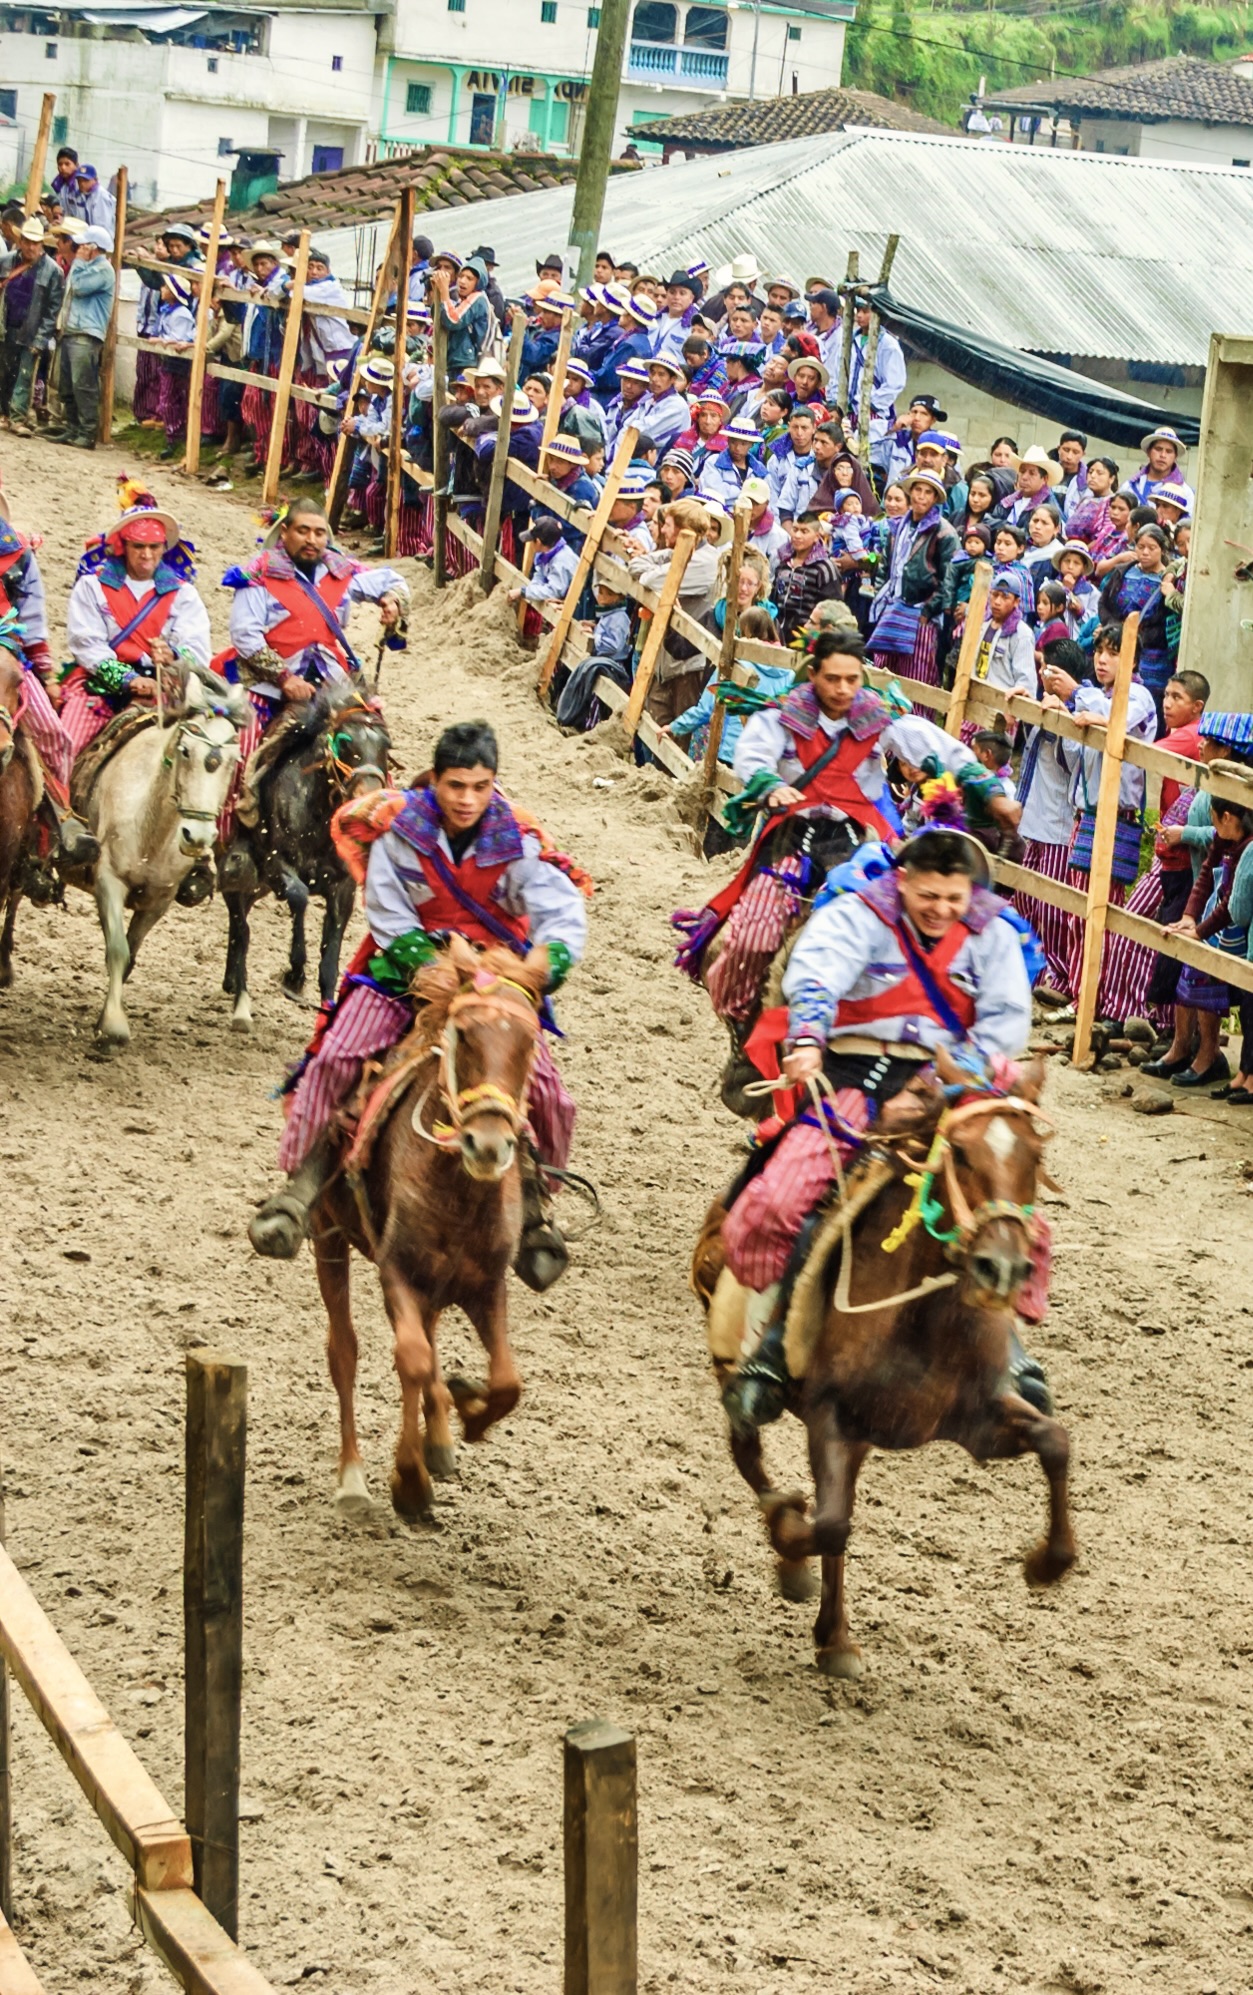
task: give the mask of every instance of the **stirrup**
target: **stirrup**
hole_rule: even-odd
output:
[[[754,1352],[741,1363],[723,1391],[722,1402],[733,1431],[739,1438],[750,1438],[761,1427],[777,1421],[786,1409],[791,1383],[784,1358],[784,1326],[776,1321],[770,1325]]]
[[[268,1197],[257,1210],[248,1226],[248,1237],[255,1251],[263,1257],[294,1261],[307,1232],[310,1207],[304,1200],[288,1189]]]
[[[75,869],[92,867],[100,857],[100,845],[98,840],[81,819],[71,813],[58,818],[58,850],[56,858],[64,868]]]

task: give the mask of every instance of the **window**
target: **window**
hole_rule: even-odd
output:
[[[58,52],[58,45],[56,41],[45,42],[45,58],[56,61]]]
[[[63,144],[68,140],[69,126],[68,116],[57,116],[53,118],[52,135],[52,140],[55,147]],[[16,115],[16,92],[6,92],[2,94],[13,99],[12,105],[4,107],[9,115]]]
[[[235,150],[232,139],[228,137],[219,137],[217,144],[217,157],[225,157],[232,155]]]
[[[728,17],[725,9],[705,6],[690,6],[687,11],[683,38],[686,45],[717,50],[726,50]]]
[[[801,38],[801,27],[789,23],[787,34],[787,38],[791,41],[799,41]]]
[[[448,0],[448,11],[463,13],[466,11],[466,0]]]
[[[663,44],[674,44],[676,38],[677,8],[667,0],[639,0],[635,10],[632,32],[633,39],[639,42]],[[701,11],[710,12],[714,10],[706,9]]]
[[[541,0],[541,22],[547,24],[555,24],[557,17],[557,0]]]
[[[0,115],[10,118],[16,118],[17,93],[15,89],[0,89]],[[65,134],[61,134],[62,140]]]
[[[587,25],[589,29],[596,29],[600,26],[601,12],[600,6],[590,6],[587,11]]]
[[[218,57],[209,57],[207,60],[207,73],[214,74],[218,73],[219,67]]]
[[[338,73],[343,71],[343,60],[342,55],[332,55],[331,62],[332,71]]]
[[[1242,168],[1249,168],[1251,161],[1246,158],[1237,158],[1232,160],[1233,167]],[[9,95],[14,93],[3,93]]]
[[[432,104],[432,87],[426,84],[409,82],[406,88],[406,113],[412,115],[425,115],[430,113]]]

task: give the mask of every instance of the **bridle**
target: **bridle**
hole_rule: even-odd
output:
[[[336,744],[342,727],[355,716],[362,715],[382,726],[381,716],[363,701],[339,709],[328,727],[321,765],[325,769],[332,791],[342,799],[348,797],[355,786],[365,777],[376,778],[380,785],[386,785],[387,769],[375,763],[349,763],[339,752]],[[313,763],[309,769],[319,766]]]
[[[414,1109],[411,1120],[415,1133],[447,1152],[459,1148],[462,1130],[474,1117],[487,1113],[504,1115],[513,1135],[516,1139],[526,1123],[529,1075],[518,1097],[491,1081],[464,1088],[458,1087],[457,1068],[458,1022],[472,1012],[487,1023],[510,1018],[525,1024],[534,1036],[538,1023],[537,1001],[531,992],[514,980],[482,970],[475,970],[470,987],[461,989],[449,1003],[442,1039],[430,1052],[438,1054],[438,1069]],[[422,1112],[433,1090],[437,1090],[448,1111],[449,1122],[435,1122],[429,1131],[422,1122]],[[504,993],[518,992],[521,1003]]]
[[[237,747],[239,735],[238,725],[233,721],[228,722],[235,730],[233,742],[217,742],[207,733],[198,716],[188,715],[178,721],[171,736],[167,751],[163,757],[163,766],[174,769],[173,802],[180,818],[192,822],[215,822],[221,814],[221,809],[211,810],[193,808],[184,804],[180,794],[180,772],[175,758],[179,741],[187,735],[201,742],[209,752],[222,752],[233,745]]]
[[[993,1115],[1026,1115],[1051,1134],[1054,1127],[1051,1119],[1025,1097],[997,1095],[980,1096],[944,1109],[920,1171],[909,1171],[904,1181],[914,1188],[914,1198],[898,1225],[882,1244],[884,1253],[894,1253],[919,1224],[943,1247],[947,1258],[955,1262],[964,1261],[977,1234],[996,1218],[1019,1223],[1029,1232],[1036,1207],[1005,1200],[987,1200],[972,1210],[958,1182],[952,1151],[952,1134]],[[950,1230],[940,1230],[946,1203],[954,1224]],[[934,1189],[938,1177],[944,1195],[936,1197]]]

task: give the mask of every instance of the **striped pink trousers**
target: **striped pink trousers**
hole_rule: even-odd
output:
[[[50,785],[57,793],[57,801],[64,805],[74,750],[69,733],[56,712],[44,684],[35,671],[28,669],[23,678],[20,726],[35,748]]]
[[[233,832],[238,801],[248,761],[259,745],[266,728],[281,704],[251,690],[247,693],[253,715],[239,734],[238,757],[218,823],[218,839],[223,846],[229,843]]]
[[[351,987],[296,1088],[279,1149],[279,1167],[289,1174],[299,1168],[338,1108],[354,1090],[364,1060],[395,1045],[409,1031],[413,1015],[412,1006],[363,984]],[[528,1117],[540,1160],[563,1169],[568,1162],[576,1112],[574,1103],[559,1074],[543,1036],[538,1037],[528,1096]]]
[[[59,718],[71,745],[71,759],[76,758],[83,748],[100,733],[114,714],[114,709],[108,701],[87,691],[86,674],[82,667],[75,667],[67,678]]]
[[[1127,937],[1111,934],[1106,937],[1102,981],[1102,998],[1109,1008],[1100,1015],[1122,1020],[1146,1015],[1148,988],[1156,960],[1156,953]],[[1152,919],[1157,918],[1162,899],[1160,862],[1155,859],[1151,867],[1136,884],[1126,904],[1128,911]]]
[[[1045,952],[1050,983],[1061,993],[1073,996],[1069,983],[1069,965],[1075,942],[1075,931],[1082,928],[1077,917],[1038,899],[1021,890],[1014,894],[1011,905],[1031,922]],[[1049,844],[1033,840],[1026,843],[1022,864],[1052,880],[1063,882],[1068,878],[1068,844]]]
[[[723,947],[704,979],[716,1016],[741,1023],[752,1015],[768,970],[784,939],[789,925],[800,907],[799,881],[803,867],[799,855],[784,859],[769,873],[763,871],[752,878],[726,921]]]
[[[1125,1015],[1112,1009],[1114,993],[1110,980],[1112,935],[1107,934],[1103,941],[1100,975],[1095,1016],[1098,1020],[1122,1019]],[[1076,916],[1068,973],[1068,987],[1076,1002],[1082,979],[1085,924]],[[1110,882],[1108,905],[1121,908],[1125,905],[1127,890],[1125,884]],[[1090,884],[1088,872],[1070,868],[1067,873],[1067,882],[1086,893]]]

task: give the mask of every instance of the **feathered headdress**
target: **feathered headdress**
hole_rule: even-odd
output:
[[[919,808],[927,829],[963,831],[967,830],[963,791],[953,775],[944,770],[940,775],[922,784],[919,794]]]

